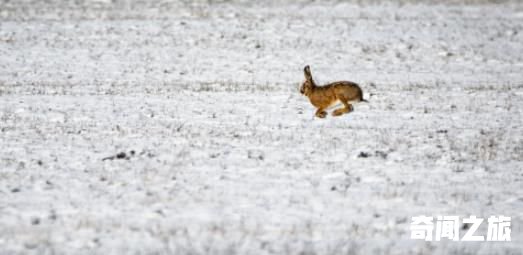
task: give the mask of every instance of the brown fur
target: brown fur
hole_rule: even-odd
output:
[[[359,101],[368,102],[363,99],[363,94],[361,89],[358,84],[348,81],[341,81],[335,82],[322,86],[317,86],[312,77],[309,65],[304,68],[305,80],[300,88],[300,92],[309,98],[312,105],[317,108],[315,115],[321,118],[325,118],[327,114],[326,109],[339,101],[345,106],[337,109],[332,112],[332,116],[339,116],[345,113],[350,113],[353,109],[352,102],[361,102]]]

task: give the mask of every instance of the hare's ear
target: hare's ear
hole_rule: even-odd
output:
[[[311,74],[309,65],[308,65],[304,67],[304,75],[307,81],[312,81],[312,76]]]

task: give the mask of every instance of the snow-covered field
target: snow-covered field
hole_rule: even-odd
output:
[[[523,254],[523,3],[508,1],[498,4],[482,1],[383,1],[373,4],[357,2],[210,2],[42,1],[0,1],[0,254]],[[492,216],[503,215],[512,217],[512,242],[428,242],[410,239],[411,217],[420,215]],[[369,102],[355,105],[355,111],[339,118],[313,119],[314,108],[297,90],[307,63],[318,81],[351,80],[360,83]],[[484,222],[477,234],[485,235],[487,226]]]

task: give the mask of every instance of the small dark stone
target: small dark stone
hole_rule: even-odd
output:
[[[331,189],[331,191],[335,191],[337,189],[336,186],[332,186]]]
[[[131,150],[130,153],[132,156],[135,155],[135,151],[133,150]]]
[[[371,155],[369,153],[365,152],[360,152],[358,156],[358,157],[363,158],[367,158]]]
[[[117,154],[116,157],[118,159],[122,159],[126,158],[126,153],[125,152],[121,152]]]
[[[260,44],[256,44],[255,47],[257,49],[261,48],[261,45]]]
[[[37,217],[31,219],[31,224],[34,225],[39,225],[40,223],[40,219]]]
[[[51,211],[50,215],[47,217],[51,220],[56,220],[57,218],[56,212],[55,211]]]
[[[386,152],[380,151],[375,151],[375,155],[384,159],[386,159],[388,155],[387,154]]]
[[[43,162],[40,160],[38,160],[37,163],[40,167],[41,166],[43,165]]]
[[[440,129],[442,130],[437,130],[436,133],[447,133],[448,131],[444,129]]]
[[[12,189],[11,190],[12,193],[17,193],[21,191],[20,188],[14,188]]]
[[[248,151],[248,155],[247,155],[249,159],[265,160],[264,159],[264,157],[263,152],[255,151]]]
[[[461,229],[464,230],[468,230],[471,226],[473,224],[467,223],[463,223]]]

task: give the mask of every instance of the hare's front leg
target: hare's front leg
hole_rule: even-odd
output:
[[[326,110],[325,112],[323,108],[318,108],[317,112],[316,110],[315,116],[316,116],[320,118],[325,118],[327,114]]]
[[[341,100],[344,106],[345,107],[337,109],[333,111],[332,115],[335,116],[339,116],[345,113],[349,113],[349,112],[353,111],[353,106],[346,101],[348,100]]]

